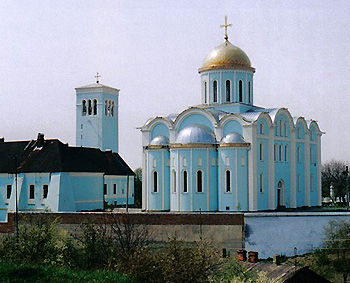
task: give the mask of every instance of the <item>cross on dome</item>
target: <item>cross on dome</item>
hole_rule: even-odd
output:
[[[97,79],[96,80],[97,85],[99,82],[99,78],[102,76],[98,74],[100,73],[97,72],[96,76],[93,76]]]
[[[232,27],[232,24],[228,24],[227,21],[227,17],[225,14],[225,23],[224,25],[220,25],[220,27],[224,27],[225,29],[225,36],[224,38],[227,42],[228,40],[228,34],[227,29],[228,27]]]

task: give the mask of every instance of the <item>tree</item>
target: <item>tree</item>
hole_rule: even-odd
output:
[[[339,198],[343,201],[345,201],[344,197],[347,193],[348,179],[348,173],[346,170],[347,165],[344,161],[332,160],[323,164],[321,169],[322,189],[322,196],[329,196],[330,186],[332,185],[334,189],[334,196]]]
[[[333,270],[334,270],[342,274],[343,276],[344,283],[346,283],[348,275],[350,272],[350,222],[342,220],[335,221],[331,221],[325,229],[325,238],[323,246],[321,250],[316,254],[318,263],[321,266],[331,266]]]

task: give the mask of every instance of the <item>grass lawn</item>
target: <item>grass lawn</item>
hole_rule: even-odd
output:
[[[130,283],[134,282],[128,277],[112,272],[108,272],[96,271],[92,272],[71,270],[66,268],[50,267],[26,265],[18,265],[6,263],[0,263],[0,283],[78,283],[82,282],[105,283]]]

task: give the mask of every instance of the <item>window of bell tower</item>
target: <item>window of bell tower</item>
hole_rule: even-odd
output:
[[[217,82],[215,79],[213,82],[213,102],[217,102],[218,93],[218,89]]]
[[[226,80],[226,102],[230,102],[231,100],[231,82],[230,80]]]
[[[93,104],[93,115],[97,115],[97,101],[98,100],[94,99]]]
[[[204,85],[204,103],[207,103],[207,83],[205,80]]]
[[[241,79],[239,82],[239,102],[243,102],[243,83]]]
[[[92,105],[91,100],[88,100],[88,115],[92,115]]]
[[[87,113],[86,101],[84,99],[82,102],[82,114],[84,117]]]
[[[248,103],[251,103],[251,83],[249,80],[248,85]]]

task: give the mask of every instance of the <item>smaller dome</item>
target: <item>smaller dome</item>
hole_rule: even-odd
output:
[[[158,136],[152,139],[152,142],[151,140],[150,145],[167,145],[169,144],[169,140],[168,137],[161,135],[162,136]]]
[[[245,142],[243,136],[238,133],[234,132],[236,133],[230,133],[226,135],[226,136],[221,139],[222,143],[243,143]]]
[[[216,143],[215,135],[211,129],[206,126],[197,124],[193,124],[181,130],[178,134],[176,141],[176,143],[183,144],[191,144],[195,143],[202,144],[212,144]]]

